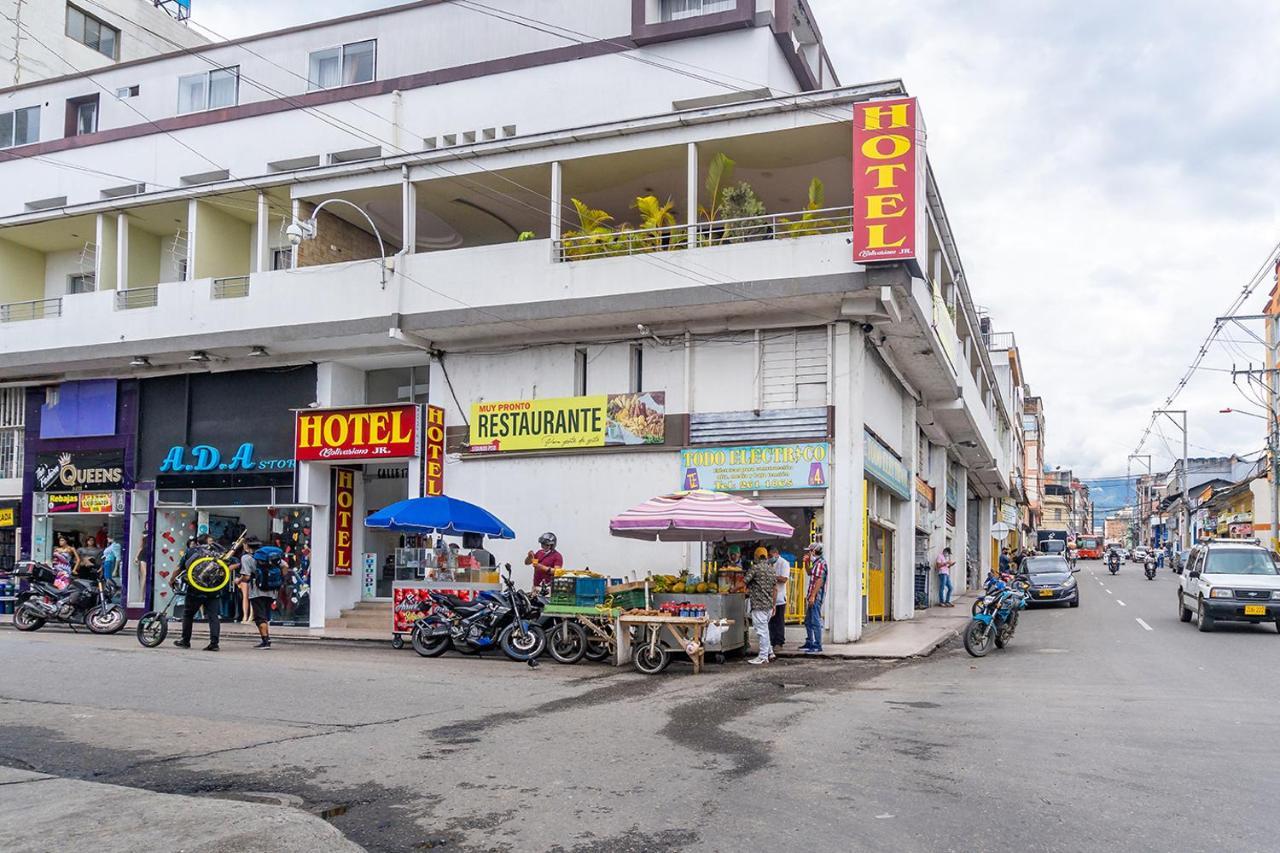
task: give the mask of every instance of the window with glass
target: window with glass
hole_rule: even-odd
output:
[[[311,90],[326,89],[372,81],[375,77],[376,61],[376,40],[369,40],[316,51],[310,54],[308,82]]]
[[[73,274],[68,277],[68,283],[67,294],[79,294],[93,292],[96,290],[95,274],[90,273],[88,274]]]
[[[74,6],[68,4],[66,18],[66,33],[68,37],[112,59],[118,59],[119,51],[120,31],[116,28]]]
[[[40,108],[36,106],[7,112],[0,112],[0,148],[5,148],[36,143],[39,139]]]
[[[98,126],[98,113],[99,99],[97,94],[68,100],[65,135],[69,137],[96,133]]]
[[[661,0],[662,21],[672,21],[734,10],[737,4],[736,0]]]
[[[182,114],[234,106],[238,103],[239,66],[181,76],[179,80],[179,92],[178,113]]]

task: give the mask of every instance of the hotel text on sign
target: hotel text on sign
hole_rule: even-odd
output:
[[[918,206],[917,189],[921,148],[917,130],[916,99],[911,98],[860,103],[854,105],[853,145],[854,260],[861,263],[910,260],[916,256]]]
[[[333,468],[333,522],[332,527],[333,545],[332,549],[333,561],[331,574],[339,576],[351,575],[353,571],[354,557],[354,545],[353,541],[354,525],[355,470],[347,468]]]
[[[429,405],[424,408],[426,412],[425,443],[423,458],[424,496],[439,496],[444,494],[444,470],[445,436],[444,411],[441,407]]]
[[[418,455],[418,406],[408,404],[380,407],[302,411],[296,412],[295,443],[295,459],[302,461],[324,461],[379,460],[411,458]]]

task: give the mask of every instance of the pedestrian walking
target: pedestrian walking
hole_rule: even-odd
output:
[[[1011,566],[1010,548],[1002,548],[999,557],[999,569],[1002,574],[1009,574]]]
[[[939,604],[943,607],[950,607],[954,606],[951,600],[953,590],[951,572],[956,564],[952,556],[951,548],[946,547],[936,560],[936,566],[939,582]]]
[[[209,534],[203,534],[189,544],[178,565],[178,570],[170,579],[170,584],[175,590],[184,589],[184,598],[181,636],[173,645],[185,649],[190,648],[194,620],[197,612],[203,610],[209,632],[209,643],[204,647],[205,651],[218,651],[220,636],[220,604],[221,590],[211,593],[204,592],[191,585],[188,578],[188,570],[196,560],[207,557],[215,558],[220,555]]]
[[[827,577],[827,564],[823,556],[823,546],[819,543],[811,543],[808,549],[809,560],[806,575],[806,593],[804,622],[806,629],[806,642],[800,649],[807,654],[818,654],[822,652],[822,609],[825,597],[825,589]]]
[[[257,539],[246,542],[246,552],[242,559],[239,583],[249,591],[249,599],[252,618],[258,629],[261,641],[253,648],[260,649],[270,648],[269,621],[272,603],[277,593],[284,585],[284,559],[282,550],[274,546],[263,546]]]
[[[769,628],[769,621],[775,609],[776,595],[776,571],[766,548],[758,547],[754,553],[754,558],[746,572],[745,581],[747,585],[752,624],[758,637],[759,649],[758,656],[747,662],[756,665],[767,664],[773,657]]]
[[[785,643],[785,619],[787,596],[787,585],[790,579],[791,565],[781,554],[779,547],[775,545],[770,547],[769,556],[774,565],[776,576],[776,589],[775,608],[769,624],[771,646],[776,656],[776,650],[783,647]]]

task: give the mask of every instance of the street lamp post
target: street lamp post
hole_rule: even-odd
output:
[[[354,209],[368,222],[378,243],[380,255],[379,264],[381,288],[385,290],[387,282],[386,256],[385,245],[378,228],[366,211],[351,201],[339,198],[329,198],[316,205],[310,217],[306,220],[294,220],[286,229],[286,235],[295,250],[305,240],[315,239],[318,231],[317,218],[322,209],[328,204],[344,204]]]

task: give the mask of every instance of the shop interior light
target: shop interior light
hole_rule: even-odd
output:
[[[193,362],[202,363],[207,362],[211,359],[205,351],[193,351],[187,360]]]
[[[151,366],[150,360],[147,356],[139,355],[133,357],[130,362],[130,366],[135,367],[147,367]]]
[[[248,357],[254,358],[267,357],[269,354],[266,348],[262,346],[254,346],[248,354]]]

